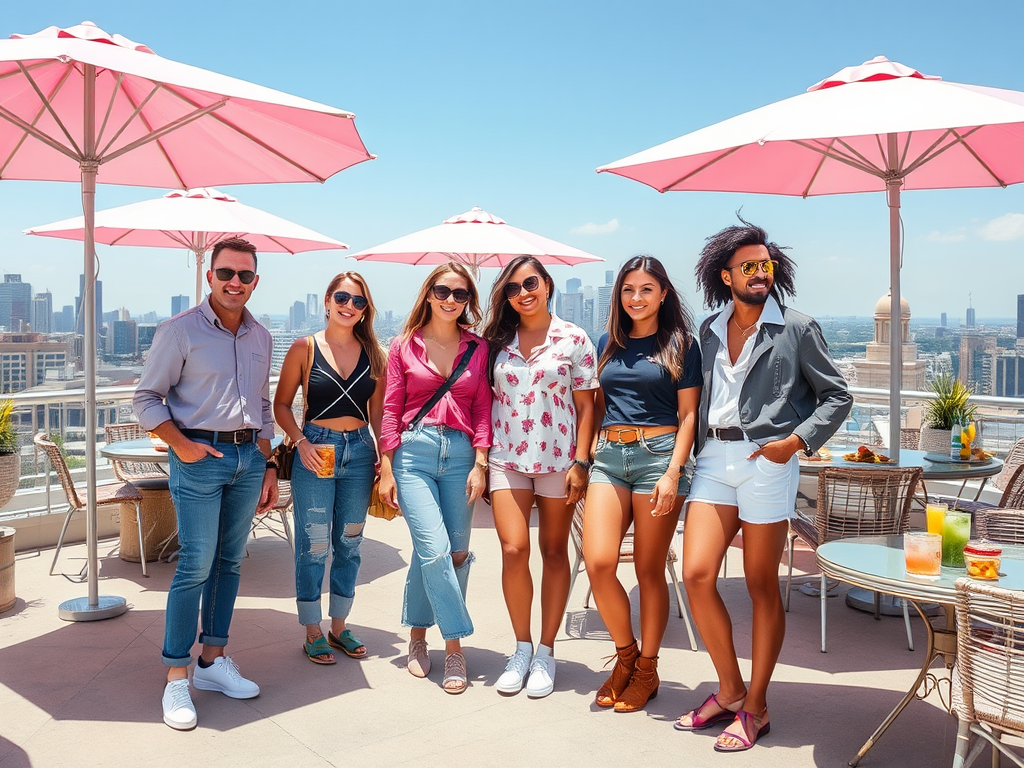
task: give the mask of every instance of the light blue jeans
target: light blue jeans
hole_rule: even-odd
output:
[[[321,595],[329,543],[331,552],[329,614],[333,618],[346,619],[353,604],[356,581],[361,561],[360,548],[375,472],[376,450],[369,427],[343,432],[307,423],[302,431],[311,444],[332,444],[336,447],[333,478],[321,478],[304,467],[297,455],[294,460],[291,483],[294,505],[296,600],[299,624],[317,624],[322,620]]]
[[[445,640],[460,639],[473,633],[473,625],[466,606],[465,597],[473,555],[468,551],[473,511],[466,493],[468,476],[475,463],[475,451],[467,434],[444,426],[421,426],[403,433],[401,446],[394,453],[393,469],[399,503],[411,534],[413,551],[405,589],[402,622],[404,626],[425,628],[437,624]],[[452,552],[467,553],[464,562],[457,568],[453,566]]]
[[[163,660],[170,667],[187,666],[191,659],[191,649],[196,640],[197,614],[201,625],[200,643],[214,647],[226,647],[239,581],[239,570],[265,474],[265,458],[255,443],[236,445],[217,443],[215,448],[223,454],[222,459],[209,455],[192,464],[183,462],[169,449],[169,488],[176,511],[180,548],[176,570],[167,598]]]

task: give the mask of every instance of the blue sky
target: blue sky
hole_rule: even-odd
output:
[[[89,21],[148,45],[161,55],[351,110],[367,147],[380,158],[345,171],[322,184],[225,187],[239,199],[349,243],[354,251],[433,225],[476,204],[514,224],[602,256],[609,264],[552,270],[560,286],[572,275],[594,285],[629,256],[643,251],[661,257],[698,313],[691,269],[705,237],[734,221],[734,210],[767,228],[799,263],[796,307],[813,315],[868,315],[888,286],[888,213],[882,193],[806,199],[718,193],[658,193],[635,182],[593,171],[596,167],[728,117],[797,94],[827,75],[880,54],[948,80],[1024,90],[1024,51],[1019,43],[1024,3],[990,2],[979,12],[961,3],[866,0],[856,5],[801,2],[536,2],[294,2],[181,0],[171,3],[49,1],[6,5],[0,17],[0,36]],[[905,193],[902,200],[906,235],[903,288],[916,316],[963,317],[970,293],[980,316],[1013,316],[1024,282],[1018,270],[1024,231],[1024,184],[1009,188]],[[53,293],[56,306],[74,302],[82,260],[79,244],[20,235],[27,227],[81,214],[76,184],[0,182],[0,268]],[[170,310],[170,294],[193,293],[194,275],[182,250],[99,247],[105,311],[124,305],[133,313]],[[357,265],[336,252],[261,258],[261,283],[249,306],[256,312],[283,313],[290,302],[323,290],[333,273]],[[362,262],[357,267],[367,278],[380,308],[405,312],[426,269]],[[98,209],[156,197],[163,190],[99,185]],[[497,272],[484,270],[484,290]]]

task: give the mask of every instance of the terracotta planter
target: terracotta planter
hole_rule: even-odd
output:
[[[10,501],[18,487],[20,479],[20,455],[16,454],[4,454],[0,455],[0,507],[4,506]]]
[[[921,450],[945,454],[949,454],[951,447],[951,438],[952,430],[948,429],[939,429],[923,426],[921,430],[919,446]]]

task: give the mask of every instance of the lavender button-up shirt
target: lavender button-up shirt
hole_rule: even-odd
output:
[[[270,334],[246,309],[237,335],[223,327],[206,298],[201,304],[161,324],[158,328],[133,400],[134,411],[142,428],[152,430],[167,420],[173,420],[179,429],[199,429],[215,431],[229,431],[247,428],[259,430],[259,437],[269,439],[275,435],[269,381],[273,342]]]

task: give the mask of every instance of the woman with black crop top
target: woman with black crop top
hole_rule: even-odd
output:
[[[615,644],[617,659],[611,675],[596,694],[596,705],[627,713],[641,709],[658,691],[657,660],[668,617],[668,591],[664,573],[667,554],[690,483],[684,467],[692,450],[702,379],[700,351],[692,336],[692,320],[660,261],[650,256],[635,256],[622,267],[616,279],[609,308],[608,331],[597,344],[599,385],[595,419],[601,424],[585,506],[583,538],[587,572],[599,611]],[[629,598],[616,575],[622,539],[632,523],[634,534],[634,562],[640,597],[640,646],[633,633]]]
[[[356,659],[367,655],[364,645],[345,625],[352,605],[360,558],[360,546],[379,454],[374,436],[380,434],[386,372],[386,356],[373,331],[374,308],[368,287],[358,272],[343,272],[332,280],[325,294],[325,331],[294,341],[284,360],[274,401],[275,419],[297,448],[291,479],[294,507],[296,601],[299,621],[307,630],[303,648],[309,659],[318,664],[335,664],[333,647]],[[329,613],[332,627],[325,638],[321,630],[321,593],[327,555],[331,551]],[[304,426],[300,429],[291,409],[300,384],[304,394]],[[333,447],[333,469],[329,456],[326,446]]]

